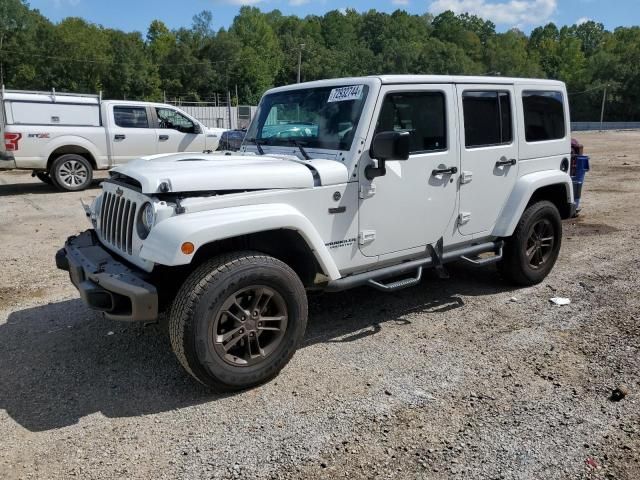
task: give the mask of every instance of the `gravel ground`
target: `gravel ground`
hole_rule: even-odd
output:
[[[157,479],[244,478],[599,479],[640,479],[640,282],[639,273],[640,251],[640,131],[578,134],[592,159],[580,218],[565,223],[565,239],[559,262],[547,281],[536,287],[516,290],[503,282],[494,271],[453,266],[446,282],[431,276],[417,287],[385,296],[369,289],[312,297],[308,332],[304,345],[275,381],[250,391],[226,396],[209,394],[181,370],[160,327],[107,322],[83,306],[64,272],[56,271],[52,257],[67,236],[87,227],[79,201],[96,195],[97,188],[76,194],[60,194],[24,173],[0,172],[0,478],[112,478]],[[621,385],[629,392],[621,401],[611,401],[612,390]],[[552,296],[570,297],[572,305],[561,307],[549,303]]]

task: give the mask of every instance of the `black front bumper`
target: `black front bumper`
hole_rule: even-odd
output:
[[[158,316],[158,295],[156,287],[148,282],[148,273],[132,268],[117,259],[101,245],[94,231],[89,229],[79,235],[70,237],[63,248],[56,253],[56,267],[69,272],[71,281],[79,291],[82,299],[89,307],[103,312],[107,318],[115,320],[136,321],[155,321]]]

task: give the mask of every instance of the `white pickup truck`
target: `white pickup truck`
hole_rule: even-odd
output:
[[[50,92],[33,92],[6,90],[2,87],[0,101],[0,136],[4,139],[0,144],[0,169],[29,169],[41,180],[54,185],[62,190],[73,191],[82,190],[91,184],[94,170],[110,168],[144,156],[169,153],[215,151],[225,129],[209,128],[189,115],[170,105],[150,102],[102,100],[100,95],[87,95]]]

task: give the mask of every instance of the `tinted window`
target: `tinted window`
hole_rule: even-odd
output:
[[[114,121],[117,126],[125,128],[149,128],[149,124],[146,109],[145,107],[119,106],[114,106]]]
[[[159,128],[177,130],[183,133],[195,133],[195,126],[193,122],[183,115],[172,109],[164,108],[156,108],[157,116],[158,116]]]
[[[565,123],[563,97],[561,92],[553,91],[525,91],[523,94],[523,102],[526,142],[534,142],[565,138]]]
[[[474,147],[507,144],[513,140],[512,129],[512,120],[510,96],[508,92],[486,91],[465,91],[463,95],[463,103],[465,134],[465,147]]]
[[[416,153],[447,149],[446,130],[445,97],[442,92],[398,92],[389,94],[385,96],[376,127],[376,132],[389,131],[410,131],[410,153]]]

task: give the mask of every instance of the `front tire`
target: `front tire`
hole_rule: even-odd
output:
[[[78,191],[83,190],[90,186],[93,178],[93,169],[91,163],[83,156],[76,154],[66,154],[57,158],[53,163],[50,170],[50,175],[54,185],[59,189],[63,191]]]
[[[548,201],[540,201],[529,206],[523,214],[512,236],[506,240],[503,252],[503,258],[498,264],[499,270],[504,277],[513,283],[524,286],[529,286],[537,284],[543,281],[555,265],[560,250],[562,237],[562,227],[561,218],[557,208],[554,204]]]
[[[306,292],[300,279],[290,267],[275,258],[256,252],[236,252],[215,257],[205,262],[190,275],[179,290],[171,308],[169,319],[170,338],[173,350],[183,367],[198,381],[218,392],[241,390],[266,382],[277,375],[293,356],[305,333],[308,311]]]

